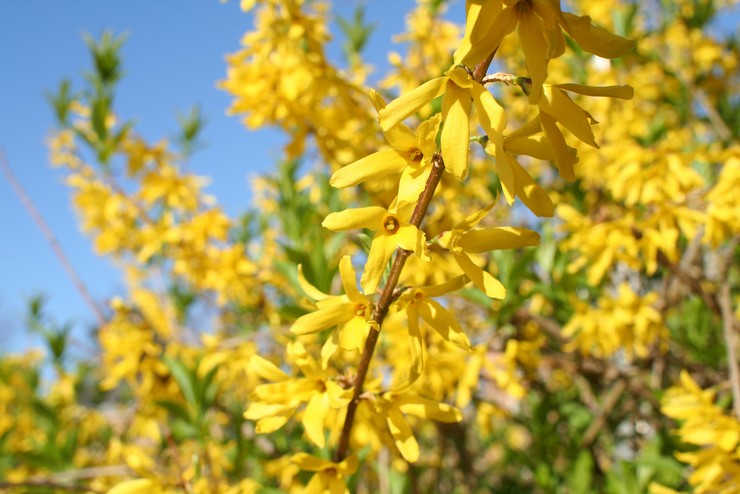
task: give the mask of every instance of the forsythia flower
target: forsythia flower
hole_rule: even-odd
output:
[[[740,423],[737,418],[730,415],[714,404],[715,390],[702,390],[686,371],[681,371],[680,385],[669,389],[663,399],[661,410],[666,416],[682,421],[677,433],[682,442],[700,447],[696,451],[675,454],[678,459],[693,466],[694,470],[689,477],[689,483],[694,487],[697,494],[712,493],[728,494],[737,492],[737,487],[740,483],[740,462],[738,458],[740,438]]]
[[[274,382],[256,386],[252,396],[253,401],[244,413],[244,417],[250,420],[257,420],[256,433],[269,433],[279,429],[288,421],[302,403],[307,403],[302,419],[307,437],[316,445],[323,448],[325,444],[324,429],[324,422],[331,411],[345,407],[351,399],[351,391],[344,389],[332,379],[332,375],[318,364],[306,351],[300,342],[293,342],[288,345],[288,358],[305,374],[304,378],[292,378],[269,361],[254,354],[250,361],[250,365],[255,373]]]
[[[467,350],[471,349],[470,342],[463,330],[452,314],[439,303],[432,299],[457,290],[463,287],[468,281],[465,276],[459,276],[444,284],[422,287],[409,290],[400,296],[395,307],[399,310],[404,309],[407,316],[412,364],[409,382],[414,382],[423,371],[423,344],[424,340],[419,327],[419,317],[423,320],[445,340]]]
[[[386,266],[397,247],[411,251],[423,259],[427,259],[425,234],[415,226],[408,223],[406,219],[411,215],[413,204],[397,209],[393,207],[388,210],[378,206],[350,209],[329,214],[321,225],[332,231],[342,231],[362,228],[366,228],[376,232],[360,282],[365,293],[371,293],[375,292]]]
[[[369,298],[357,290],[355,272],[352,266],[350,256],[344,256],[340,261],[339,267],[341,280],[345,291],[345,295],[337,296],[330,296],[325,294],[306,281],[299,265],[299,281],[306,294],[316,301],[317,310],[298,318],[291,328],[292,332],[299,335],[313,334],[331,327],[340,326],[339,332],[335,331],[325,344],[322,350],[322,365],[326,367],[328,359],[336,350],[338,346],[346,350],[355,351],[361,351],[371,323],[369,322],[372,312],[373,305]]]
[[[389,431],[398,450],[407,461],[414,462],[418,460],[419,454],[419,446],[408,423],[404,417],[404,413],[424,418],[437,420],[443,422],[458,422],[463,419],[461,412],[452,406],[403,392],[385,392],[373,402],[377,413],[386,418]]]
[[[622,349],[626,352],[628,358],[632,358],[635,353],[639,357],[646,357],[651,347],[657,343],[663,343],[667,337],[667,330],[663,323],[660,313],[652,306],[658,299],[658,294],[653,292],[639,297],[626,283],[619,285],[617,297],[603,297],[599,299],[598,308],[593,308],[583,305],[576,312],[562,331],[565,336],[574,339],[565,347],[567,351],[578,349],[585,355],[589,354],[598,357],[608,357]]]
[[[439,239],[439,244],[449,251],[462,270],[474,284],[491,298],[504,299],[506,291],[501,282],[479,267],[470,259],[469,254],[477,254],[493,250],[518,248],[519,247],[538,245],[540,238],[539,234],[531,230],[513,227],[474,228],[488,213],[493,208],[494,203],[487,207],[469,216],[459,223],[451,230],[443,233]]]
[[[561,11],[559,0],[489,0],[485,2],[467,2],[467,27],[465,36],[454,57],[456,63],[472,66],[478,63],[497,50],[504,37],[508,35],[518,27],[519,40],[526,59],[527,68],[532,81],[532,88],[529,96],[531,104],[536,104],[542,95],[542,85],[548,76],[547,67],[549,60],[563,55],[565,45],[561,27],[579,44],[582,49],[604,58],[617,58],[627,53],[634,45],[633,41],[613,34],[592,24],[588,16],[579,17],[570,13]]]
[[[441,123],[442,114],[437,114],[419,125],[415,133],[402,123],[383,132],[392,147],[372,154],[343,167],[332,175],[330,182],[332,186],[340,188],[359,184],[367,180],[379,179],[391,174],[401,174],[397,203],[401,207],[418,200],[431,170],[431,161],[436,149],[436,139]],[[379,111],[386,106],[381,97],[373,91],[371,97]]]
[[[444,123],[441,135],[441,148],[447,170],[461,180],[467,176],[470,130],[471,100],[475,102],[478,111],[488,111],[492,97],[482,85],[472,79],[470,72],[461,66],[453,65],[443,76],[433,79],[394,100],[379,112],[379,122],[384,131],[390,129],[415,113],[435,98],[444,95],[442,102],[442,116]],[[485,104],[481,98],[486,98]],[[489,120],[495,120],[492,115]]]
[[[332,494],[349,493],[346,484],[346,478],[355,473],[359,465],[359,462],[356,456],[350,456],[337,463],[315,457],[305,453],[297,453],[291,457],[291,461],[302,470],[316,472],[307,485],[304,492],[307,494]]]

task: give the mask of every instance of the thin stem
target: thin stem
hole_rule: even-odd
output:
[[[97,319],[99,326],[103,326],[106,321],[103,311],[93,298],[82,280],[77,274],[70,261],[64,252],[57,238],[34,204],[30,197],[25,190],[12,171],[7,161],[4,151],[0,149],[0,165],[7,180],[11,187],[42,233],[59,261],[69,276],[75,287]]]
[[[333,459],[337,462],[344,460],[348,453],[350,437],[357,409],[362,398],[363,388],[372,358],[379,336],[381,326],[393,300],[393,296],[403,268],[411,252],[399,248],[390,272],[388,280],[382,291],[379,301],[373,311],[373,319],[376,324],[370,330],[359,362],[353,390],[353,398],[349,404],[338,446]],[[432,160],[432,169],[426,185],[412,214],[410,223],[419,228],[433,196],[445,169],[444,161],[440,154],[435,154]]]
[[[740,370],[737,353],[737,336],[734,325],[734,315],[732,309],[732,303],[729,283],[726,280],[721,286],[718,298],[721,314],[723,329],[723,334],[727,351],[727,356],[733,400],[733,405],[736,417],[740,418]]]

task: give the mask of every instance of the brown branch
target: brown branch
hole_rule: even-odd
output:
[[[730,378],[733,400],[734,411],[737,418],[740,418],[740,370],[737,353],[737,334],[735,328],[730,288],[729,284],[726,280],[721,286],[718,298],[721,314],[723,330],[723,334],[727,350],[727,356]]]
[[[403,268],[411,252],[398,248],[387,282],[384,287],[377,305],[374,308],[372,317],[375,324],[370,329],[358,366],[357,375],[354,381],[353,399],[348,406],[342,431],[337,449],[334,458],[336,462],[342,461],[348,454],[350,436],[357,408],[362,398],[364,383],[366,379],[370,364],[380,333],[380,328],[394,298],[394,294]],[[446,168],[441,154],[436,153],[432,159],[432,169],[425,187],[411,216],[410,223],[419,228],[436,189]]]
[[[47,242],[52,249],[58,260],[67,273],[78,292],[95,316],[99,326],[103,326],[106,321],[103,311],[95,301],[88,290],[85,284],[76,272],[70,261],[64,252],[57,238],[25,190],[12,171],[8,162],[4,151],[0,149],[0,166],[8,182],[31,217],[44,236]]]

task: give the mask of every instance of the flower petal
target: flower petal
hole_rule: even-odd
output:
[[[489,91],[481,85],[476,83],[471,90],[477,113],[479,122],[490,139],[494,139],[497,135],[501,137],[507,123],[504,111]]]
[[[329,410],[328,396],[324,393],[315,393],[308,402],[303,414],[302,421],[307,437],[315,444],[322,449],[325,445],[324,426],[324,421]]]
[[[482,253],[494,250],[519,248],[521,247],[538,245],[540,240],[540,235],[535,231],[523,228],[506,226],[500,227],[472,230],[463,233],[459,243],[467,253]]]
[[[391,435],[397,448],[405,460],[413,463],[418,460],[419,454],[419,446],[413,434],[412,430],[399,410],[395,408],[391,408],[388,412],[387,417],[387,421]]]
[[[426,252],[426,234],[412,225],[404,225],[399,228],[395,236],[397,245],[403,249],[411,251],[424,260],[429,262],[429,258]]]
[[[357,288],[357,282],[356,273],[352,265],[351,256],[344,256],[340,259],[339,268],[340,276],[345,293],[349,299],[354,302],[367,302],[367,297],[361,294]]]
[[[521,165],[517,161],[512,158],[512,166],[514,167],[517,178],[517,195],[532,212],[539,217],[552,217],[554,214],[554,206],[551,199],[545,190],[536,183]],[[537,245],[538,243],[531,245]]]
[[[446,89],[447,77],[440,77],[431,80],[394,100],[381,110],[378,115],[381,128],[385,131],[393,127],[420,110],[423,107],[437,97],[443,94]]]
[[[569,83],[553,85],[565,91],[573,92],[584,95],[596,97],[607,97],[618,98],[628,100],[633,98],[634,90],[631,86],[627,85],[597,86],[591,86]]]
[[[298,335],[303,335],[312,334],[344,323],[354,317],[354,303],[340,303],[332,305],[304,315],[297,319],[291,328],[291,332]]]
[[[437,149],[436,139],[442,120],[442,115],[438,113],[432,117],[419,124],[416,131],[417,147],[426,158],[431,158]]]
[[[567,12],[562,12],[566,23],[562,26],[568,33],[579,45],[584,50],[604,58],[610,59],[620,57],[624,55],[632,49],[634,45],[634,41],[622,37],[611,33],[603,28],[593,25],[589,16],[584,16],[580,17]]]
[[[572,101],[564,91],[552,86],[546,86],[544,96],[540,101],[541,114],[543,111],[553,117],[577,137],[581,141],[595,148],[599,147],[595,140],[587,114],[582,108]]]
[[[573,166],[578,162],[578,157],[574,148],[568,146],[559,128],[557,127],[555,119],[546,113],[540,112],[540,122],[544,133],[554,152],[554,159],[559,171],[560,176],[566,180],[571,181],[575,181],[575,174]]]
[[[377,234],[372,242],[371,247],[360,282],[365,294],[370,294],[374,293],[382,277],[387,265],[395,250],[396,244],[391,235]]]
[[[495,299],[503,299],[506,295],[506,290],[499,280],[473,263],[465,254],[453,253],[452,254],[460,267],[476,286],[484,292],[488,296]]]
[[[548,74],[547,68],[548,62],[546,56],[548,49],[546,41],[543,35],[543,24],[539,17],[531,11],[521,16],[518,27],[518,32],[519,38],[525,57],[527,69],[532,82],[529,97],[530,104],[536,104],[542,96],[542,85],[546,79]]]
[[[460,325],[450,312],[445,309],[437,302],[431,299],[427,299],[423,302],[417,303],[419,315],[426,322],[445,340],[465,350],[472,350],[470,341]]]
[[[511,33],[515,29],[518,19],[514,7],[507,7],[498,13],[492,22],[483,22],[479,21],[481,28],[475,26],[470,35],[470,47],[462,51],[458,50],[454,56],[456,63],[461,63],[471,67],[476,65],[492,53],[500,44],[505,36]],[[488,20],[496,13],[492,11],[483,13],[484,6],[477,18],[480,19]],[[494,4],[498,2],[489,1],[488,4]]]
[[[323,300],[330,296],[322,292],[305,279],[302,268],[302,264],[298,264],[298,281],[299,285],[306,295],[310,298],[315,301]]]
[[[322,223],[322,226],[333,231],[340,231],[364,228],[375,230],[381,229],[381,223],[383,219],[387,214],[387,210],[378,206],[372,206],[360,208],[348,209],[338,212],[330,213]]]
[[[447,404],[434,401],[429,399],[414,395],[405,394],[397,398],[396,403],[399,409],[404,413],[423,418],[431,419],[447,423],[460,422],[462,419],[462,413],[455,407]]]
[[[467,175],[470,127],[469,123],[471,103],[470,92],[449,81],[447,90],[442,103],[442,111],[444,126],[442,130],[441,143],[442,155],[445,161],[446,170],[462,180]]]
[[[339,169],[331,176],[330,183],[333,187],[340,188],[353,186],[366,181],[382,178],[388,175],[401,173],[409,164],[407,157],[401,152],[395,149],[385,149],[372,154],[358,160]]]

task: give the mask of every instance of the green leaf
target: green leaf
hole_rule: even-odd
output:
[[[195,411],[198,405],[195,391],[193,374],[190,371],[180,360],[164,355],[163,360],[168,369],[180,388],[187,403],[191,406],[193,411]]]

